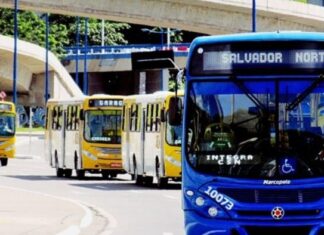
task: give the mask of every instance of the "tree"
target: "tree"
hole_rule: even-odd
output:
[[[35,13],[26,11],[19,11],[18,18],[18,31],[19,39],[23,40],[45,47],[45,29],[46,25],[44,20],[40,18],[40,16]],[[68,32],[66,26],[62,24],[52,25],[49,36],[49,42],[50,50],[54,53],[58,55],[62,54],[64,46],[69,44]],[[14,35],[14,11],[10,9],[0,9],[0,31],[3,35],[12,36]]]
[[[108,21],[104,21],[104,41],[105,45],[113,45],[128,44],[127,40],[125,40],[124,36],[123,31],[129,29],[131,25],[124,23],[119,23]],[[77,17],[58,15],[51,15],[50,19],[51,25],[64,24],[68,29],[69,45],[76,45],[77,23]],[[101,33],[102,21],[98,19],[88,19],[88,45],[101,45]],[[80,38],[79,45],[84,45],[85,25],[85,18],[80,17],[79,22],[79,32]]]
[[[64,52],[64,47],[68,46],[75,45],[76,41],[76,17],[57,15],[50,15],[49,20],[50,24],[49,45],[51,51],[60,57]],[[25,11],[19,11],[18,18],[18,31],[19,39],[27,41],[45,47],[45,35],[46,25],[42,14],[37,14],[33,12]],[[110,45],[127,44],[127,40],[125,40],[122,31],[130,28],[130,25],[123,23],[117,23],[105,21],[105,44]],[[4,35],[13,36],[14,32],[14,11],[10,9],[0,9],[0,31]],[[101,45],[101,20],[93,19],[89,19],[88,28],[88,45]],[[83,45],[85,29],[84,18],[80,19],[80,45]]]

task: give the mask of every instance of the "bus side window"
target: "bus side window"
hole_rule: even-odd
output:
[[[142,112],[139,111],[143,109],[141,108],[140,104],[137,104],[136,107],[136,131],[140,131],[141,125],[141,118]]]
[[[125,120],[126,116],[126,105],[123,105],[122,114],[122,130],[125,131],[125,126],[126,128],[125,123],[126,118]]]
[[[156,114],[155,109],[156,108],[155,104],[152,104],[151,107],[151,130],[152,132],[156,131],[156,119],[155,112]]]
[[[139,106],[138,104],[134,104],[131,106],[130,123],[130,130],[133,131],[138,131],[139,129],[139,123],[140,119],[139,117],[139,113],[138,108],[139,110]]]
[[[57,110],[55,105],[52,111],[51,120],[51,125],[52,123],[51,127],[54,131],[56,128],[56,124],[57,126],[56,122]]]
[[[71,110],[72,106],[69,105],[67,108],[67,120],[65,126],[66,124],[66,130],[71,130],[71,125],[72,119],[71,112],[72,114]]]
[[[63,111],[62,106],[58,106],[58,110],[57,121],[57,128],[59,131],[62,127],[63,119]]]
[[[146,115],[146,131],[148,132],[152,131],[152,116],[151,109],[152,111],[152,106],[151,104],[147,104]]]
[[[156,132],[160,131],[160,120],[161,122],[160,117],[160,110],[161,112],[160,108],[160,105],[158,104],[154,105],[156,106],[155,109],[155,122],[156,128],[155,126],[155,131],[158,131]]]
[[[79,110],[79,106],[75,106],[75,109],[73,113],[74,120],[73,124],[74,122],[74,130],[78,130],[79,128],[79,116],[78,118]]]

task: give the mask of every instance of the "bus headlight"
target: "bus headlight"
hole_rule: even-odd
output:
[[[181,162],[174,159],[174,157],[170,156],[165,156],[166,160],[170,162],[172,164],[178,167],[181,167]]]
[[[186,202],[191,203],[187,205],[190,206],[191,204],[191,208],[196,211],[196,213],[208,218],[229,218],[230,215],[228,211],[219,204],[215,202],[216,201],[209,197],[207,197],[194,189],[190,188],[184,190],[184,195],[186,199]]]
[[[87,151],[83,150],[82,153],[84,155],[92,160],[96,161],[97,159],[97,157],[91,153]]]
[[[14,148],[14,146],[12,145],[10,146],[9,146],[3,150],[7,152],[9,151],[12,151]]]
[[[195,202],[197,206],[203,206],[205,203],[205,199],[202,197],[200,196],[196,198]]]
[[[218,214],[218,209],[215,207],[210,207],[208,210],[208,214],[212,217],[216,217]]]
[[[186,193],[187,196],[192,197],[194,194],[195,193],[191,190],[187,190]]]

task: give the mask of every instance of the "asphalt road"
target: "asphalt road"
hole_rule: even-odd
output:
[[[135,185],[128,175],[118,175],[116,179],[110,180],[101,179],[101,175],[87,174],[85,180],[77,180],[74,173],[72,179],[60,178],[55,177],[55,170],[50,167],[44,157],[44,141],[42,136],[17,136],[17,158],[9,159],[8,166],[0,168],[0,193],[1,197],[0,208],[0,234],[8,234],[12,235],[21,234],[45,234],[68,235],[89,234],[94,235],[98,234],[127,235],[184,235],[183,214],[181,208],[181,183],[171,183],[167,189],[160,190],[154,185],[150,187],[140,187]]]

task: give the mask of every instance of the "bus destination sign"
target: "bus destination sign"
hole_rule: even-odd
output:
[[[93,100],[89,100],[89,107],[122,107],[123,105],[123,100],[119,99],[91,99]]]
[[[0,104],[0,111],[11,111],[12,107],[12,105],[10,104]]]
[[[290,67],[299,68],[318,68],[324,66],[324,50],[288,50],[284,51],[252,51],[248,52],[244,51],[233,52],[229,51],[215,52],[216,51],[204,53],[203,60],[204,60],[203,67],[204,70],[228,70],[234,68],[241,68],[245,67],[249,65],[255,65],[264,67],[271,66],[280,66],[282,65]]]
[[[269,42],[240,42],[224,44],[204,45],[197,46],[194,50],[190,63],[190,73],[193,75],[231,74],[231,73],[244,74],[263,74],[267,73],[272,74],[290,74],[302,72],[305,73],[322,73],[324,66],[324,42],[313,43],[309,42]]]

